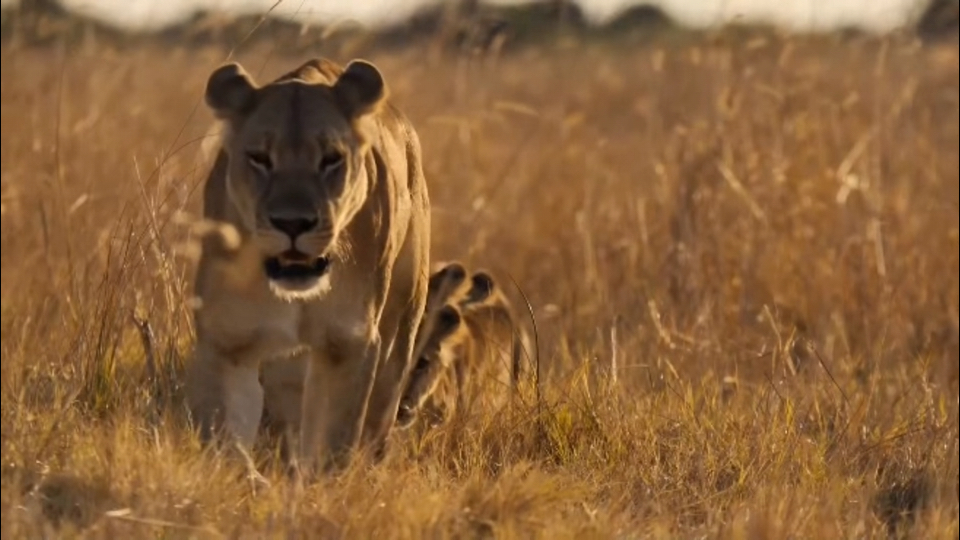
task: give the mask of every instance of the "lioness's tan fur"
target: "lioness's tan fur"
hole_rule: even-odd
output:
[[[481,271],[471,276],[460,262],[443,264],[430,276],[427,305],[418,335],[419,353],[401,399],[397,417],[397,427],[408,428],[420,417],[432,425],[438,425],[479,398],[493,405],[501,404],[510,387],[515,388],[521,372],[522,356],[530,351],[526,332],[516,323],[510,302],[497,287],[489,273]],[[301,358],[294,357],[265,365],[262,379],[266,394],[263,427],[273,438],[295,434],[299,423],[299,409],[293,406],[300,400],[305,363]]]
[[[212,72],[206,88],[206,102],[225,125],[226,135],[204,189],[204,218],[232,225],[240,234],[239,248],[232,249],[213,238],[205,238],[196,276],[195,290],[200,302],[196,315],[197,343],[187,376],[187,402],[206,439],[222,430],[248,448],[254,443],[265,397],[258,378],[262,362],[269,379],[273,361],[299,353],[308,357],[301,372],[302,398],[294,404],[303,419],[297,447],[301,464],[341,465],[360,441],[380,447],[395,420],[402,387],[412,364],[415,337],[426,302],[429,268],[429,203],[417,135],[406,118],[387,102],[387,90],[378,70],[369,63],[354,60],[344,69],[328,60],[312,60],[269,84],[258,87],[238,64],[228,64]],[[329,261],[329,273],[299,281],[280,276],[267,280],[265,260],[282,260],[292,250],[309,255],[310,262]]]
[[[300,353],[261,365],[261,383],[264,390],[264,409],[260,427],[267,433],[270,445],[280,439],[282,456],[288,457],[299,429],[304,376],[308,359]],[[429,277],[426,309],[418,329],[419,352],[414,366],[418,365],[421,358],[436,358],[445,342],[455,339],[459,341],[461,320],[459,308],[449,303],[451,297],[460,297],[466,290],[459,294],[454,290],[466,284],[466,270],[458,262],[443,267]],[[415,377],[412,371],[405,394],[410,393],[409,384],[435,384],[435,378]],[[429,363],[438,369],[442,364],[438,361]]]

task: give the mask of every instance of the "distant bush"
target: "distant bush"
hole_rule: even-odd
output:
[[[920,36],[926,38],[936,38],[951,35],[956,36],[960,27],[960,0],[930,0],[917,25],[917,31]]]

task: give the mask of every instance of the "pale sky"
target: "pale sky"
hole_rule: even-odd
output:
[[[607,22],[632,4],[658,5],[682,25],[701,27],[736,20],[747,22],[766,22],[797,29],[827,29],[853,25],[880,31],[894,28],[910,22],[926,2],[919,0],[576,0],[592,23]],[[275,4],[277,0],[60,0],[67,9],[100,19],[109,24],[133,29],[162,27],[182,21],[199,9],[224,11],[239,14],[262,13]],[[315,20],[353,20],[369,26],[400,22],[422,6],[433,4],[439,0],[282,0],[273,12],[280,17],[306,21]],[[525,0],[485,0],[490,4],[523,4]],[[0,0],[3,6],[18,4],[20,0]]]

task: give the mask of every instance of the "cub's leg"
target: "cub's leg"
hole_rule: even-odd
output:
[[[410,376],[410,384],[401,398],[397,413],[396,426],[400,429],[407,429],[414,423],[425,403],[435,390],[443,371],[443,366],[438,354],[431,357],[422,356],[418,359]]]
[[[454,305],[449,303],[463,285],[466,278],[466,270],[460,262],[452,262],[445,265],[431,275],[428,280],[426,304],[418,326],[412,369],[403,389],[398,407],[395,425],[401,429],[407,429],[414,422],[426,403],[436,391],[440,379],[448,367],[444,351],[452,347],[462,323],[462,319],[459,309]],[[436,416],[442,416],[444,407],[437,407]]]
[[[444,371],[449,368],[443,353],[444,349],[452,346],[453,336],[461,326],[461,314],[455,306],[446,305],[434,315],[428,314],[424,318],[435,317],[431,324],[423,324],[420,331],[430,331],[429,335],[425,337],[425,344],[422,352],[417,359],[399,404],[397,415],[397,426],[402,429],[408,428],[415,420],[426,402],[436,390]]]
[[[455,410],[459,413],[466,410],[465,395],[467,388],[467,372],[468,366],[466,366],[463,358],[459,358],[457,362],[454,363],[454,371],[456,392],[455,403]]]

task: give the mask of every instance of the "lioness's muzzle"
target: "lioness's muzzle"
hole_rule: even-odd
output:
[[[326,256],[311,258],[301,252],[294,249],[290,249],[277,256],[267,258],[264,262],[264,269],[269,278],[276,281],[295,281],[319,278],[326,274],[330,266],[330,259]]]

